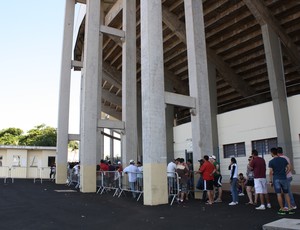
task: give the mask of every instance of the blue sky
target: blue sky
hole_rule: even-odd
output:
[[[27,131],[42,123],[57,128],[58,104],[60,70],[65,4],[64,0],[39,1],[37,0],[10,0],[1,2],[0,26],[1,30],[0,42],[1,46],[1,53],[0,57],[1,69],[1,85],[0,96],[1,100],[0,121],[0,130],[11,127],[20,128]],[[72,79],[70,133],[77,133],[79,125],[79,114],[78,110],[80,73],[76,73]],[[75,14],[75,24],[78,23]]]

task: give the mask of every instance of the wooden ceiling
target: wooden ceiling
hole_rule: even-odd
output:
[[[300,93],[300,0],[203,0],[204,19],[208,60],[215,65],[217,72],[216,80],[218,113],[226,112],[269,101],[271,98],[261,26],[267,23],[278,35],[282,44],[282,56],[284,64],[284,73],[287,96],[295,95]],[[189,95],[189,87],[186,42],[185,27],[184,0],[162,0],[163,36],[165,78],[173,81],[173,92]],[[121,40],[115,37],[104,35],[103,48],[103,81],[102,110],[107,113],[117,118],[121,119],[122,104],[121,100],[122,92],[122,45]],[[122,0],[105,1],[105,25],[122,30]],[[140,89],[141,68],[140,63],[140,12],[139,1],[137,1],[137,62],[137,77],[138,89]],[[84,20],[79,31],[74,52],[74,60],[81,61],[84,37]],[[174,116],[180,119],[189,115],[189,111],[183,108],[176,108]]]

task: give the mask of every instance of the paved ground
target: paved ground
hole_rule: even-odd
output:
[[[79,192],[58,192],[54,190],[67,190],[75,188],[62,185],[57,185],[52,182],[46,181],[34,184],[32,180],[15,180],[14,184],[10,183],[6,184],[0,183],[0,229],[28,229],[32,230],[39,229],[109,229],[151,230],[182,229],[206,229],[210,230],[219,229],[241,229],[245,230],[262,229],[262,225],[283,218],[287,218],[300,219],[300,210],[296,210],[294,215],[279,216],[277,213],[278,207],[275,195],[271,194],[273,208],[263,211],[259,211],[255,210],[254,206],[244,205],[247,201],[246,197],[241,197],[239,204],[236,206],[227,206],[230,201],[230,194],[225,191],[224,198],[224,202],[210,206],[206,205],[200,200],[190,200],[183,204],[163,205],[151,207],[142,205],[142,201],[137,202],[129,197],[122,196],[121,198],[112,197],[112,194],[83,194]],[[296,201],[300,208],[299,195],[295,195]]]

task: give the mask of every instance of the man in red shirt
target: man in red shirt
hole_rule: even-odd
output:
[[[209,156],[205,154],[204,159],[204,163],[200,168],[200,172],[202,175],[204,182],[204,190],[206,190],[208,195],[208,199],[209,199],[207,203],[208,204],[210,205],[213,204],[213,193],[214,177],[213,175],[215,171],[216,170],[214,166],[209,160]]]
[[[266,209],[264,195],[267,201],[267,208],[271,208],[270,200],[268,194],[267,188],[266,171],[266,164],[264,159],[258,156],[258,154],[257,150],[252,150],[252,153],[253,159],[250,164],[251,169],[253,170],[254,176],[255,193],[259,195],[261,203],[260,207],[256,207],[256,210],[264,210]]]

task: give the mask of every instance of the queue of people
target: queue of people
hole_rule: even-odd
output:
[[[229,181],[232,200],[229,204],[231,206],[238,205],[240,196],[247,195],[248,199],[247,205],[254,205],[256,210],[264,210],[272,208],[268,191],[268,183],[274,187],[280,209],[277,213],[281,215],[290,214],[294,214],[294,211],[297,207],[291,189],[292,173],[291,175],[292,166],[289,159],[284,155],[281,147],[276,148],[272,148],[271,153],[273,158],[267,165],[264,158],[260,157],[257,150],[252,150],[251,154],[248,159],[246,174],[239,172],[238,164],[236,158],[232,157],[228,168],[230,171],[230,177]],[[176,172],[179,177],[179,202],[182,202],[188,198],[187,192],[193,191],[193,187],[188,187],[188,182],[191,175],[200,174],[200,178],[196,184],[195,188],[203,191],[203,198],[206,202],[206,204],[211,205],[214,203],[222,202],[222,178],[220,170],[220,166],[214,155],[210,156],[206,155],[199,161],[200,165],[198,170],[194,173],[189,170],[188,162],[185,163],[183,158],[178,158],[171,162],[167,165],[169,190],[172,190],[172,186],[174,186],[174,175],[170,172]],[[269,169],[269,183],[267,179],[267,166]]]
[[[239,196],[247,195],[248,199],[247,205],[255,205],[255,210],[264,210],[272,208],[268,192],[268,183],[274,187],[280,209],[277,213],[281,215],[290,214],[294,214],[294,211],[297,207],[291,189],[292,173],[291,175],[292,166],[289,159],[284,155],[281,147],[271,149],[271,154],[273,159],[268,162],[269,174],[269,182],[267,179],[267,165],[264,158],[260,157],[257,150],[252,150],[251,154],[248,159],[247,169],[245,175],[239,171],[238,163],[235,157],[231,157],[228,169],[230,172],[230,176],[229,181],[232,200],[228,205],[233,206],[239,204]],[[188,200],[190,192],[195,192],[195,188],[203,191],[203,198],[207,205],[211,205],[222,202],[222,177],[219,163],[214,155],[209,156],[205,155],[199,162],[199,170],[193,171],[193,165],[191,160],[186,161],[182,158],[173,159],[167,166],[168,188],[168,193],[178,197],[178,204]],[[141,161],[136,164],[134,160],[130,160],[128,166],[123,169],[122,165],[120,161],[113,165],[110,161],[101,160],[97,168],[100,171],[114,171],[121,175],[128,174],[129,187],[133,198],[137,198],[137,193],[143,191],[143,167]],[[201,174],[198,181],[194,187],[194,175]]]

